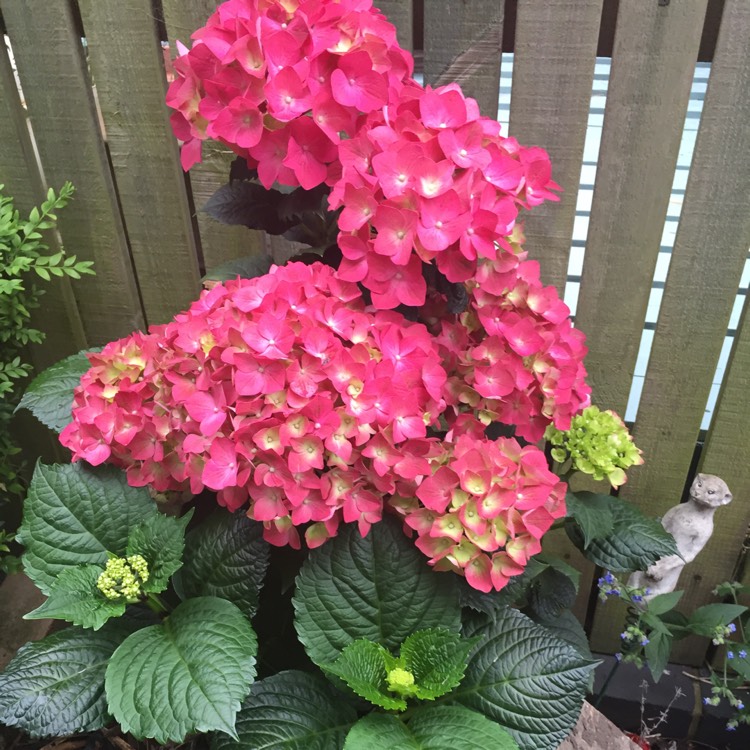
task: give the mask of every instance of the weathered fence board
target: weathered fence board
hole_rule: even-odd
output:
[[[21,103],[5,45],[0,43],[0,144],[0,184],[5,184],[5,195],[13,198],[15,207],[23,216],[44,199],[46,193],[34,154],[24,110]],[[86,347],[86,340],[82,324],[68,278],[53,278],[45,287],[42,307],[33,313],[35,326],[49,335],[44,345],[32,347],[32,358],[37,368],[43,369],[66,356]],[[56,233],[47,233],[47,241],[53,251],[59,250]]]
[[[731,0],[726,5],[706,97],[672,263],[666,285],[637,424],[636,439],[648,450],[650,459],[634,478],[632,494],[647,499],[653,512],[662,513],[679,498],[694,449],[715,368],[750,243],[750,58],[747,47],[747,30],[750,26],[750,6],[740,0]],[[746,315],[734,346],[733,356],[702,458],[702,471],[723,476],[737,501],[717,513],[715,533],[699,559],[710,563],[710,567],[699,563],[683,577],[679,587],[688,587],[680,608],[687,612],[705,602],[714,586],[728,577],[741,550],[750,517],[745,499],[750,493],[747,449],[750,444],[748,385],[750,374],[750,321]],[[686,663],[694,663],[699,653],[679,645],[675,656]]]
[[[179,161],[178,148],[170,127],[165,103],[166,83],[162,52],[150,0],[128,0],[116,3],[104,3],[99,0],[81,0],[80,4],[89,50],[90,63],[104,122],[119,197],[148,324],[163,323],[189,304],[201,288],[198,260],[184,177]]]
[[[576,325],[586,332],[590,351],[586,362],[595,401],[604,408],[625,409],[628,398],[670,192],[706,7],[706,0],[665,5],[621,0],[598,165],[576,321]]]
[[[190,179],[193,200],[199,227],[202,253],[206,268],[210,269],[231,260],[256,253],[264,252],[264,233],[251,231],[243,227],[223,225],[213,220],[202,211],[203,206],[219,187],[228,181],[229,167],[234,156],[229,149],[214,142],[205,142],[203,150],[203,162],[191,168]],[[215,0],[163,0],[164,17],[173,55],[177,54],[175,45],[178,40],[189,47],[191,33],[204,26],[209,16],[219,3]]]
[[[620,3],[599,160],[576,321],[576,325],[586,332],[590,349],[587,364],[595,404],[624,413],[629,395],[655,266],[664,225],[705,12],[706,2],[647,6],[630,0]],[[594,649],[616,648],[621,614],[615,607],[599,605],[591,636]]]
[[[413,4],[412,0],[379,0],[375,4],[383,13],[396,27],[399,44],[405,49],[412,50],[413,46]]]
[[[3,0],[0,4],[14,51],[35,137],[47,182],[57,188],[66,180],[71,180],[78,190],[75,199],[60,215],[59,225],[68,251],[95,263],[96,277],[84,278],[75,285],[74,291],[89,343],[93,345],[105,343],[144,326],[144,318],[106,153],[99,128],[79,34],[75,26],[70,4],[64,0],[29,0],[23,3]]]
[[[542,145],[550,153],[554,178],[564,189],[560,203],[546,203],[534,208],[523,220],[529,256],[540,260],[543,280],[556,286],[564,294],[574,221],[596,56],[597,38],[603,0],[569,1],[530,0],[519,4],[517,13],[510,118],[510,135],[529,145]],[[574,611],[581,621],[585,616],[595,569],[572,544],[564,532],[556,532],[545,545],[545,552],[558,555],[581,570],[581,581]]]
[[[544,281],[555,285],[562,295],[565,286],[586,132],[602,6],[602,0],[532,0],[518,4],[510,117],[510,134],[524,144],[543,146],[549,152],[553,167],[553,177],[564,189],[560,203],[547,203],[534,208],[525,220],[524,230],[530,257],[540,259]]]
[[[442,0],[425,0],[424,15],[425,40],[424,61],[425,83],[436,86],[454,82],[460,84],[467,95],[476,98],[483,114],[495,118],[498,110],[500,67],[504,3],[493,0],[465,0],[447,3]]]

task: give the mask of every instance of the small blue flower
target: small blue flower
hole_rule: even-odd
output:
[[[649,639],[645,637],[641,640],[641,645],[644,646],[648,645],[649,641]]]
[[[634,602],[638,603],[643,602],[643,595],[637,594],[633,594],[631,598],[633,602]]]
[[[711,703],[710,698],[708,697],[704,697],[703,700],[703,704],[706,705],[710,705]]]
[[[739,657],[743,659],[745,659],[747,656],[747,651],[743,649],[739,651]]]
[[[745,708],[745,706],[743,702],[742,701],[738,701],[736,705],[737,710],[741,710]]]
[[[614,654],[615,657],[618,662],[622,661],[623,657],[623,654],[619,652]]]
[[[651,594],[651,590],[650,588],[646,588],[644,594],[644,596],[650,596]]]
[[[730,633],[735,633],[736,631],[736,627],[735,623],[731,623],[728,625],[728,629]]]
[[[736,730],[736,726],[731,724],[727,724],[726,730],[729,731],[734,731]]]
[[[727,659],[731,660],[734,659],[734,652],[732,651],[728,651],[727,654]]]
[[[604,578],[605,582],[611,584],[615,582],[615,579],[613,575],[610,571],[607,571],[604,576]]]
[[[620,594],[620,590],[616,588],[613,588],[609,593],[610,595],[615,596],[619,596]]]

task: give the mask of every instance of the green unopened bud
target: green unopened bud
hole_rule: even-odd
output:
[[[559,464],[571,458],[572,468],[592,476],[596,480],[608,479],[614,488],[626,482],[625,470],[634,465],[639,465],[643,463],[641,452],[635,445],[625,425],[618,415],[611,411],[601,411],[595,406],[590,406],[572,419],[570,430],[563,432],[551,425],[547,428],[545,436],[552,446],[552,456]]]
[[[413,674],[409,670],[398,667],[388,671],[387,678],[388,689],[393,692],[403,695],[413,695],[415,692],[415,679]]]
[[[141,555],[133,555],[126,558],[112,558],[108,560],[105,569],[100,575],[97,581],[97,587],[106,598],[114,600],[123,598],[130,601],[136,600],[141,593],[142,586],[149,578],[148,564]]]

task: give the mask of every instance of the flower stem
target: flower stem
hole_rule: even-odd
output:
[[[146,605],[156,613],[160,615],[165,614],[170,612],[170,609],[156,593],[148,593],[145,600]]]
[[[594,708],[598,708],[602,700],[605,695],[611,681],[619,668],[621,664],[621,661],[616,660],[612,668],[606,678],[593,704]]]

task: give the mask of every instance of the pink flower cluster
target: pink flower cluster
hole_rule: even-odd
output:
[[[433,262],[450,282],[466,282],[476,276],[478,259],[495,260],[510,248],[507,238],[513,234],[519,206],[529,208],[549,199],[556,200],[548,155],[542,148],[522,148],[515,139],[501,137],[499,123],[480,115],[475,99],[466,98],[456,84],[433,90],[410,83],[381,111],[371,113],[355,137],[340,143],[341,179],[334,185],[329,202],[333,209],[341,207],[339,245],[344,257],[339,271],[342,278],[361,283],[371,291],[374,306],[387,309],[403,304],[417,307],[425,302],[426,288],[422,265]]]
[[[541,551],[541,539],[556,519],[565,515],[565,484],[548,469],[544,454],[534,446],[521,447],[515,440],[502,438],[496,441],[462,435],[458,437],[440,466],[417,486],[413,495],[393,498],[392,505],[405,519],[405,524],[418,533],[416,545],[437,569],[452,569],[463,573],[471,586],[482,591],[499,590],[505,586],[509,578],[522,572],[529,558]]]
[[[300,544],[294,527],[314,521],[306,536],[313,546],[334,533],[340,520],[358,523],[362,534],[382,516],[383,496],[395,492],[396,477],[416,477],[416,466],[429,472],[427,460],[439,446],[426,439],[428,426],[436,423],[445,406],[442,395],[446,378],[433,337],[424,326],[387,311],[366,312],[357,285],[339,280],[328,266],[293,263],[258,279],[231,281],[210,290],[171,323],[108,345],[101,354],[91,355],[92,366],[76,391],[72,422],[62,433],[61,442],[94,466],[107,460],[126,469],[129,483],[163,491],[189,488],[195,495],[207,487],[218,492],[218,502],[234,510],[250,500],[249,516],[267,524],[267,538],[276,543]]]
[[[587,351],[584,334],[572,326],[568,308],[558,296],[555,288],[541,285],[538,262],[525,260],[525,253],[504,252],[498,260],[480,260],[475,278],[468,286],[470,298],[468,310],[458,317],[445,315],[444,310],[426,320],[437,335],[444,366],[449,375],[445,399],[454,409],[465,429],[468,414],[478,414],[483,426],[497,421],[515,426],[517,435],[531,442],[541,440],[548,425],[553,424],[560,430],[569,430],[571,418],[590,404],[591,389],[586,382],[586,370],[583,362]]]
[[[450,442],[435,437],[449,392],[436,340],[422,324],[409,322],[396,312],[367,309],[355,284],[339,280],[328,266],[293,263],[259,278],[218,284],[171,323],[109,344],[101,353],[89,355],[92,366],[75,392],[72,423],[63,430],[61,441],[79,459],[97,465],[107,461],[126,469],[129,483],[161,491],[213,489],[222,505],[234,510],[249,501],[248,515],[265,524],[265,537],[274,544],[300,545],[297,527],[304,526],[308,546],[315,547],[335,534],[340,523],[357,523],[363,536],[382,517],[385,502],[418,534],[417,546],[439,567],[464,571],[472,586],[485,590],[502,587],[539,549],[539,538],[564,511],[564,486],[547,469],[543,453],[533,446],[522,448],[513,440],[492,441],[468,433],[475,428],[470,418],[465,435],[456,421]]]
[[[381,109],[413,71],[413,59],[397,45],[395,28],[372,6],[372,0],[229,0],[220,5],[203,28],[194,33],[192,49],[179,48],[183,54],[173,63],[177,77],[169,88],[167,103],[176,110],[171,120],[176,136],[183,141],[182,162],[186,170],[201,159],[201,141],[211,138],[224,143],[258,169],[259,178],[267,188],[276,182],[308,189],[335,178],[338,172],[337,144],[357,132],[362,114]]]

